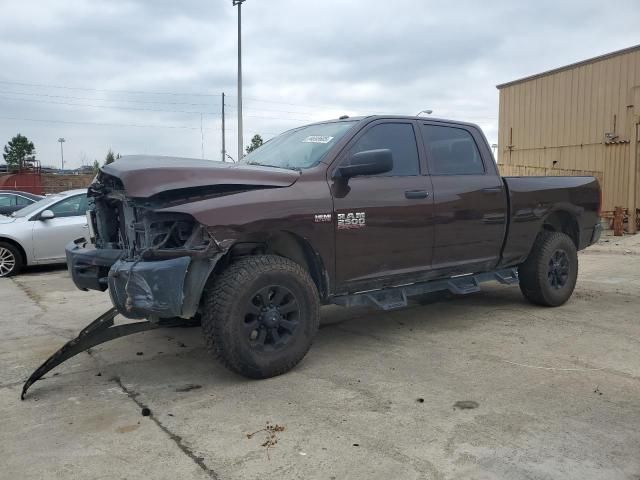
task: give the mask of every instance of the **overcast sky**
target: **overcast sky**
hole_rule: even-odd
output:
[[[480,123],[491,142],[497,138],[498,95],[494,85],[639,43],[640,7],[639,0],[603,1],[537,1],[317,0],[247,0],[243,7],[243,45],[246,145],[256,132],[266,138],[297,125],[339,116],[380,113],[412,114],[431,108],[436,116]],[[41,164],[60,166],[59,137],[65,137],[65,162],[71,168],[103,159],[109,147],[122,154],[138,153],[202,157],[200,120],[203,113],[204,158],[220,159],[220,92],[227,93],[227,148],[231,157],[237,157],[236,122],[236,71],[237,11],[230,0],[0,0],[0,142],[3,146],[18,131],[34,141]]]

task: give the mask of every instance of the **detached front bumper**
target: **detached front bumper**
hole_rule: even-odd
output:
[[[74,282],[77,287],[83,290],[91,289],[103,291],[108,288],[113,305],[123,316],[136,319],[145,318],[156,319],[177,317],[190,318],[196,314],[205,283],[221,255],[210,258],[194,258],[187,256],[155,261],[129,261],[121,260],[122,250],[97,249],[89,245],[83,245],[83,241],[77,240],[66,246],[67,264]]]

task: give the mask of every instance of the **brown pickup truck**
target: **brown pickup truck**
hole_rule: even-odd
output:
[[[125,157],[102,168],[88,192],[94,203],[89,216],[91,240],[80,239],[67,247],[68,265],[75,283],[81,289],[109,290],[115,308],[106,326],[111,326],[116,312],[133,319],[146,319],[147,328],[199,318],[209,349],[229,368],[251,378],[269,377],[287,372],[304,357],[318,328],[320,304],[334,303],[346,306],[368,304],[387,309],[405,306],[408,296],[446,289],[459,294],[475,292],[484,279],[519,284],[524,297],[538,305],[559,306],[572,295],[578,272],[577,251],[595,242],[599,235],[600,187],[592,177],[501,177],[482,131],[474,124],[428,118],[371,116],[318,123],[284,132],[236,163],[161,157]],[[108,338],[130,333],[111,333]]]

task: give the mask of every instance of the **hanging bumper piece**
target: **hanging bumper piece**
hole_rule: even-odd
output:
[[[112,308],[101,315],[82,330],[77,337],[69,341],[51,356],[30,375],[22,389],[21,400],[24,400],[27,390],[47,373],[65,361],[74,356],[93,347],[117,338],[149,330],[166,327],[186,326],[185,320],[180,318],[163,319],[157,322],[143,321],[119,325],[114,325],[114,319],[119,312],[114,308]]]

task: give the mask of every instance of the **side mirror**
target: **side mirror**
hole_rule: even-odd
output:
[[[352,155],[347,163],[339,167],[334,174],[334,178],[341,178],[346,179],[357,176],[368,175],[374,175],[391,171],[393,168],[393,155],[390,149],[377,149],[358,152]]]
[[[43,211],[42,211],[39,216],[39,219],[42,220],[47,220],[55,218],[55,216],[54,212],[48,209]]]

